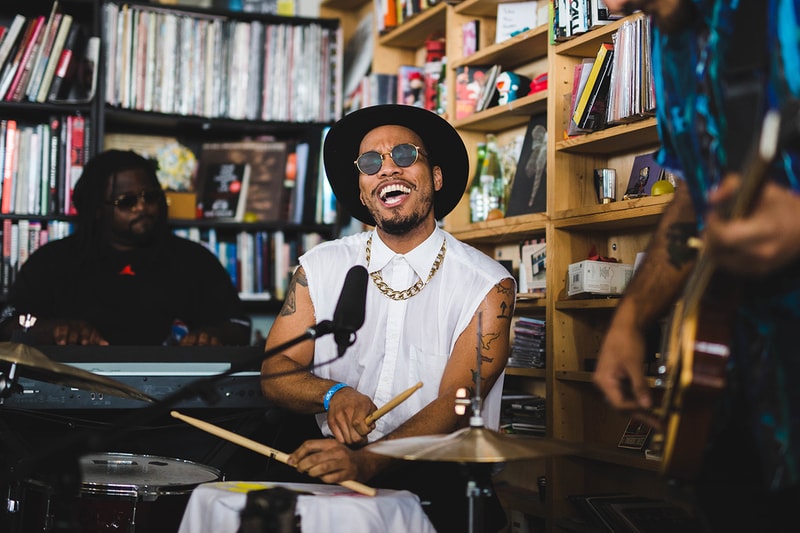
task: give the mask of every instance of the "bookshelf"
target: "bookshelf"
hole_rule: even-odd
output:
[[[524,132],[531,116],[545,113],[548,133],[547,154],[547,211],[470,224],[468,195],[444,221],[447,231],[492,256],[497,248],[531,239],[547,239],[547,297],[532,299],[518,294],[516,314],[547,320],[546,369],[507,368],[505,389],[541,393],[547,398],[547,437],[579,442],[580,454],[536,461],[524,461],[504,470],[496,479],[499,493],[507,508],[527,514],[531,531],[583,530],[578,509],[567,499],[571,494],[622,491],[658,498],[665,498],[656,461],[645,459],[644,454],[616,447],[628,420],[608,407],[592,384],[590,368],[618,299],[613,298],[567,299],[566,275],[569,264],[585,259],[593,245],[599,254],[632,264],[637,253],[643,251],[671,195],[622,200],[635,156],[658,149],[658,136],[655,118],[644,118],[583,135],[565,139],[574,66],[586,58],[593,58],[602,42],[613,42],[615,32],[638,15],[615,21],[567,40],[552,43],[546,23],[498,44],[494,42],[497,6],[506,0],[467,0],[451,3],[440,2],[395,28],[376,36],[372,72],[395,73],[401,64],[423,65],[426,37],[437,30],[446,36],[448,95],[455,94],[455,68],[466,65],[501,64],[503,68],[531,77],[547,72],[548,89],[452,122],[461,134],[471,158],[471,175],[474,175],[476,145],[489,133],[497,134],[499,145]],[[609,167],[617,169],[617,201],[602,205],[597,202],[592,176],[593,169]],[[352,24],[373,7],[370,1],[325,0],[322,10]],[[461,54],[461,24],[478,19],[481,27],[478,50],[467,58]],[[548,478],[545,502],[538,501],[537,476]],[[448,116],[455,117],[454,98],[448,98]]]
[[[175,5],[144,0],[129,2],[114,0],[58,0],[59,11],[70,16],[86,37],[99,37],[101,53],[96,67],[97,81],[92,99],[74,103],[0,99],[0,119],[44,131],[53,117],[80,116],[85,125],[83,162],[106,147],[109,136],[173,137],[199,158],[204,143],[250,139],[267,139],[308,144],[306,203],[307,213],[292,223],[281,217],[250,223],[186,219],[170,221],[174,229],[204,240],[212,233],[216,241],[231,246],[261,234],[283,242],[288,256],[282,268],[288,268],[308,243],[338,235],[336,216],[320,217],[313,207],[319,174],[319,154],[324,128],[334,122],[341,112],[341,29],[338,19],[286,17]],[[10,209],[0,213],[14,227],[24,220],[47,226],[69,226],[72,217],[63,198],[51,209]],[[29,19],[50,14],[54,0],[33,0],[22,3],[16,2],[0,7],[0,25],[8,25],[18,13]],[[242,296],[254,312],[275,312],[280,306],[281,290],[257,291],[242,289]],[[53,174],[66,173],[66,151],[52,160]],[[58,180],[57,189],[63,197],[69,186]],[[64,146],[64,138],[53,140]],[[238,261],[248,261],[237,254]]]

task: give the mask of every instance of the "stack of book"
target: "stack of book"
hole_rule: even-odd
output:
[[[602,0],[553,0],[552,32],[556,41],[564,41],[581,35],[595,28],[602,26],[619,19],[620,15],[612,14]]]
[[[0,25],[0,98],[6,101],[20,102],[25,101],[41,103],[63,101],[76,102],[88,102],[93,98],[96,86],[96,75],[100,49],[99,37],[87,36],[81,26],[68,14],[61,12],[55,0],[49,15],[27,16],[18,13],[7,25]]]
[[[543,436],[546,428],[546,399],[537,395],[521,394],[509,394],[502,397],[501,428],[504,433],[511,433],[532,435]]]
[[[524,317],[518,317],[513,329],[514,337],[512,344],[511,353],[508,362],[508,366],[522,368],[545,368],[545,321],[539,319]]]

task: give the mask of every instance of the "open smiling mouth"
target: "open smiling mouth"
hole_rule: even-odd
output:
[[[406,185],[400,184],[390,184],[383,188],[379,193],[379,198],[385,205],[390,206],[400,203],[405,197],[411,193],[412,188]]]

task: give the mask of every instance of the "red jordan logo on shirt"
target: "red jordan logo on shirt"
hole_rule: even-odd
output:
[[[136,275],[132,268],[130,264],[127,264],[119,273],[119,275],[125,275],[134,276]]]

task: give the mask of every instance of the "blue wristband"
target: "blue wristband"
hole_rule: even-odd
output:
[[[323,406],[326,412],[329,410],[330,401],[336,392],[343,388],[349,386],[345,383],[340,382],[334,385],[328,390],[324,396],[323,401]]]

